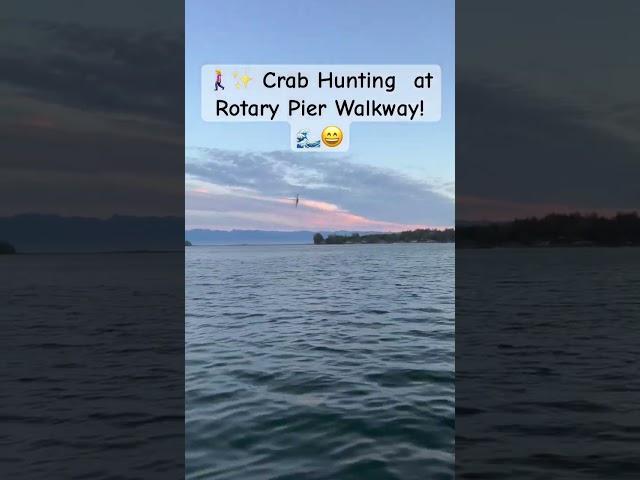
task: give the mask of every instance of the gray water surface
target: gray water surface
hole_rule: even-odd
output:
[[[579,479],[638,479],[640,470],[640,378],[639,374],[640,316],[640,248],[558,248],[538,249],[516,248],[485,250],[458,250],[456,261],[456,407],[456,477],[462,479]]]
[[[397,244],[393,245],[193,247],[186,249],[186,456],[187,479],[424,479],[453,478],[454,418],[454,245]]]
[[[2,357],[0,364],[0,479],[174,479],[182,477],[184,470],[184,407],[183,255],[179,252],[151,254],[17,255],[0,257],[0,350]]]

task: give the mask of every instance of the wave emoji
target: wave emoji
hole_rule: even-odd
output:
[[[314,141],[309,140],[310,131],[306,130],[300,130],[296,135],[296,142],[297,148],[320,148],[320,140]]]

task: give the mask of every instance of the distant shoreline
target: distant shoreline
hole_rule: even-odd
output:
[[[516,248],[552,248],[569,247],[574,248],[597,247],[625,247],[640,246],[640,218],[636,212],[630,213],[619,213],[612,218],[602,217],[594,214],[584,215],[579,213],[569,214],[550,214],[542,218],[530,218],[518,219],[508,222],[458,226],[458,249],[507,247]]]
[[[192,247],[274,247],[297,246],[319,246],[312,243],[266,243],[260,244],[256,243],[250,244],[244,243],[246,244],[192,244]],[[455,242],[385,242],[369,243],[362,242],[358,243],[325,244],[318,244],[322,246],[343,246],[366,245],[381,245],[404,244],[438,245],[447,244],[455,244]]]
[[[40,256],[49,255],[110,255],[153,254],[169,254],[184,253],[183,248],[178,250],[142,250],[120,251],[53,251],[49,252],[45,251],[33,252],[23,252],[19,251],[13,254],[5,255],[1,255],[0,257]]]
[[[330,234],[325,238],[320,232],[313,235],[313,243],[316,245],[331,244],[384,244],[407,243],[455,243],[455,229],[451,228],[442,230],[434,229],[419,229],[394,233],[382,233],[364,234],[354,233],[350,235],[344,235]]]

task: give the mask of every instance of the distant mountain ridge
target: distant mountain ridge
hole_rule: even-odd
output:
[[[313,236],[319,231],[309,231],[305,230],[293,231],[240,230],[232,230],[228,231],[222,230],[196,229],[185,230],[185,238],[195,245],[235,245],[242,244],[249,245],[272,244],[313,244]],[[356,232],[346,231],[321,231],[323,235],[333,234],[344,235],[350,235]],[[361,234],[368,233],[379,233],[377,232],[357,232]]]
[[[182,250],[184,246],[184,219],[180,217],[143,217],[115,215],[106,219],[87,217],[67,217],[56,215],[32,214],[21,214],[8,217],[0,217],[0,240],[11,243],[19,253],[91,252],[138,251],[153,251]]]

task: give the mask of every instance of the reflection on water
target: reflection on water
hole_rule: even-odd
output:
[[[454,249],[452,245],[399,244],[395,245],[195,247],[186,250],[186,389],[187,477],[226,479],[424,479],[453,478],[454,418]]]

